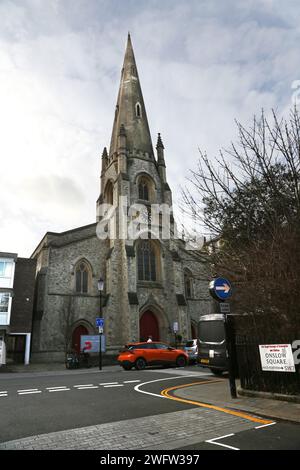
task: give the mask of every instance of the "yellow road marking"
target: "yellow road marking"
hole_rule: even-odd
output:
[[[161,395],[172,400],[194,405],[205,408],[211,409],[242,418],[256,423],[267,424],[273,423],[273,421],[268,420],[252,416],[243,412],[233,410],[226,408],[221,407],[200,402],[181,398],[170,395],[169,392],[183,388],[196,385],[208,384],[211,383],[222,382],[222,380],[209,380],[201,382],[196,382],[188,384],[176,386],[165,389],[161,392]]]

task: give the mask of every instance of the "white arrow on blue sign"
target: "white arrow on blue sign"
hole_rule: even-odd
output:
[[[211,295],[218,300],[227,300],[232,294],[232,287],[230,281],[225,278],[219,277],[214,279],[210,282],[210,283],[209,287]]]

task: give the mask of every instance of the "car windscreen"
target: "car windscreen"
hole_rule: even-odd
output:
[[[224,322],[219,320],[215,320],[211,321],[200,321],[199,326],[199,338],[201,342],[212,343],[220,343],[225,339]]]
[[[185,345],[185,347],[191,347],[195,346],[194,341],[190,340],[192,341],[187,341]]]

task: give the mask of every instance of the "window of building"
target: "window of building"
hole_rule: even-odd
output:
[[[0,260],[0,287],[5,288],[12,288],[13,286],[14,266],[14,261],[12,260]]]
[[[140,103],[137,103],[135,109],[136,107],[136,115],[139,119],[141,116],[141,107]]]
[[[138,279],[142,281],[157,281],[157,272],[156,251],[153,242],[150,240],[143,240],[139,242],[137,251],[138,273]]]
[[[86,263],[82,261],[77,265],[75,273],[76,273],[76,292],[79,293],[88,293],[88,289],[89,271],[88,267]]]
[[[149,191],[148,182],[144,179],[143,178],[140,182],[138,187],[139,191],[139,199],[147,201],[149,201]]]
[[[1,294],[0,292],[0,325],[9,325],[10,318],[11,304],[11,298],[10,294],[6,292],[2,292]]]
[[[193,296],[193,279],[192,274],[191,272],[186,270],[184,274],[184,279],[185,297],[188,298],[192,298]]]

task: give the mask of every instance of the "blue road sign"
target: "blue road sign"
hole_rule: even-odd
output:
[[[232,294],[232,287],[230,281],[225,278],[219,277],[214,279],[210,282],[209,287],[210,293],[215,299],[223,301],[227,300]]]
[[[104,326],[104,318],[101,318],[97,317],[96,320],[96,326],[102,328],[103,330]]]

